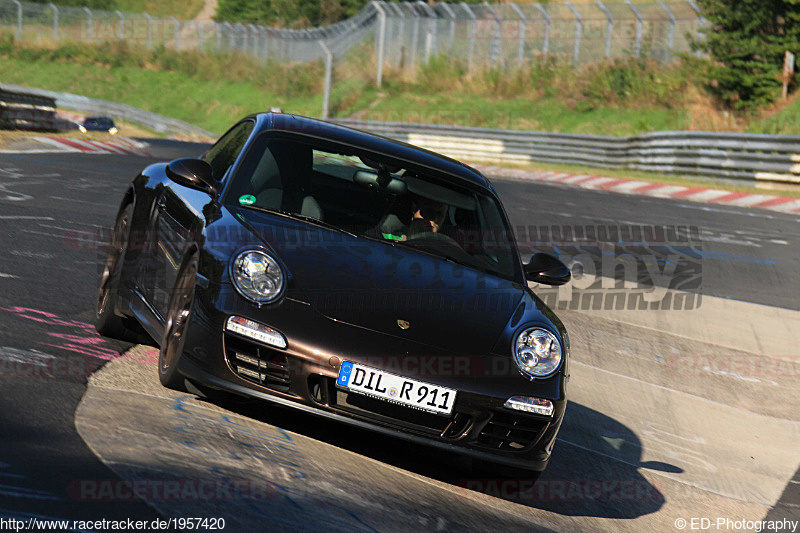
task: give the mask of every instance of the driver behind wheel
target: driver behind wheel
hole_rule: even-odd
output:
[[[411,218],[411,222],[406,233],[401,236],[401,240],[405,240],[409,236],[421,233],[430,232],[437,233],[440,229],[445,220],[449,206],[445,204],[423,197],[417,197],[412,203]]]

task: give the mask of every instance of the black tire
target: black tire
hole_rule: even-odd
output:
[[[170,298],[164,331],[160,345],[160,351],[158,368],[160,381],[164,387],[185,392],[185,379],[178,371],[179,361],[182,356],[185,343],[185,336],[188,324],[191,319],[191,315],[194,299],[198,261],[198,253],[193,253],[185,258],[179,272]]]
[[[99,334],[105,336],[135,343],[152,343],[151,339],[141,331],[128,327],[126,320],[115,313],[117,305],[119,284],[122,277],[122,269],[124,256],[129,244],[131,219],[133,211],[133,203],[128,203],[120,209],[115,222],[102,266],[102,270],[97,292],[95,311],[95,327]]]

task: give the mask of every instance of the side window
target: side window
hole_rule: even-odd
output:
[[[222,179],[228,169],[235,161],[254,127],[253,121],[246,121],[236,126],[226,134],[212,147],[208,151],[203,158],[207,162],[211,165],[213,177],[218,181]]]

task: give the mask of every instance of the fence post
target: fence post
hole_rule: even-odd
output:
[[[509,5],[515,12],[519,16],[520,20],[520,35],[518,45],[518,66],[522,66],[524,55],[524,45],[526,29],[526,18],[523,13],[515,3],[511,2]]]
[[[476,17],[473,11],[469,8],[467,4],[463,2],[459,3],[466,12],[470,18],[469,35],[468,64],[468,73],[472,68],[475,40],[475,21]]]
[[[447,12],[450,21],[449,44],[449,49],[452,54],[454,44],[456,20],[457,18],[453,10],[449,6],[447,2],[442,2],[438,5]]]
[[[418,45],[419,31],[419,17],[414,9],[413,5],[405,4],[408,10],[414,18],[412,30],[411,49],[410,51],[409,64],[413,71],[415,65]]]
[[[204,42],[204,38],[203,21],[199,21],[197,22],[198,32],[198,51],[202,52]]]
[[[119,40],[123,40],[124,38],[124,15],[121,11],[117,10],[113,11],[116,13],[119,18],[117,33],[117,36]]]
[[[382,80],[386,35],[386,14],[385,10],[377,0],[373,4],[379,14],[379,18],[377,59],[376,86],[381,89],[382,84]]]
[[[329,48],[325,45],[324,41],[320,40],[319,44],[322,49],[325,56],[325,72],[324,91],[323,100],[322,119],[327,119],[329,114],[329,105],[331,88],[332,68],[333,56]]]
[[[53,35],[54,39],[58,39],[59,11],[56,5],[51,2],[49,5],[53,11]]]
[[[225,22],[226,30],[228,33],[228,51],[233,50],[234,46],[234,41],[233,32],[234,34],[233,25],[229,22]]]
[[[147,48],[150,49],[152,48],[152,44],[153,28],[152,17],[146,12],[142,15],[147,19],[148,23],[148,31],[147,44]]]
[[[405,51],[404,47],[406,32],[406,15],[399,5],[391,3],[400,19],[400,25],[397,33],[398,37],[400,51],[399,52],[398,65],[401,69],[405,67]]]
[[[539,3],[533,4],[537,9],[543,16],[545,20],[545,27],[543,43],[542,54],[546,56],[549,52],[549,41],[550,37],[551,17],[547,12]]]
[[[635,51],[635,57],[639,58],[641,54],[641,50],[643,29],[643,17],[639,10],[632,4],[631,0],[625,0],[626,5],[632,10],[637,20],[636,24]]]
[[[248,24],[248,28],[252,43],[252,53],[253,57],[257,57],[258,45],[258,34],[256,29],[253,24]]]
[[[88,40],[91,41],[93,36],[93,21],[92,12],[88,7],[84,6],[83,9],[87,14],[88,18],[88,22],[87,31]]]
[[[490,48],[490,55],[493,57],[489,59],[494,63],[495,67],[502,62],[502,44],[500,40],[501,38],[501,27],[500,18],[498,14],[488,2],[484,0],[483,5],[492,15],[495,20],[495,30]]]
[[[573,65],[576,69],[579,65],[580,44],[582,33],[582,17],[578,11],[574,7],[570,2],[565,0],[565,4],[572,12],[576,18],[577,22],[575,37],[573,56]]]
[[[242,37],[242,46],[241,48],[243,51],[247,49],[248,43],[248,37],[246,29],[244,25],[240,23],[238,23],[235,25],[237,33],[237,38],[241,33]]]
[[[601,10],[603,11],[607,18],[607,31],[605,45],[605,56],[609,58],[611,54],[611,50],[613,27],[613,17],[610,11],[606,7],[601,0],[596,0],[596,3]]]
[[[669,53],[669,57],[668,62],[671,62],[672,58],[672,52],[674,45],[674,36],[676,21],[676,17],[669,8],[662,0],[658,0],[658,3],[667,14],[669,18],[668,45]]]
[[[22,32],[22,7],[21,3],[17,0],[11,0],[16,4],[17,8],[17,16],[16,39],[17,42],[21,42]]]
[[[176,17],[172,16],[171,18],[173,22],[174,28],[174,47],[176,51],[179,49],[180,43],[180,21]]]
[[[436,15],[435,11],[425,2],[421,0],[417,0],[417,2],[426,13],[426,35],[425,58],[426,63],[430,61],[430,57],[435,46],[435,35],[433,26]]]
[[[697,40],[700,41],[704,39],[706,34],[701,30],[706,27],[707,20],[702,14],[701,10],[693,0],[687,0],[687,2],[690,6],[696,13],[698,17],[698,25]],[[702,53],[700,49],[695,52],[695,57],[701,57]]]

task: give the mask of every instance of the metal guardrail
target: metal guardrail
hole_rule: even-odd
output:
[[[148,128],[159,133],[166,133],[196,138],[215,139],[217,135],[198,127],[179,120],[166,117],[144,110],[123,104],[67,93],[62,93],[7,84],[0,84],[0,91],[7,93],[24,94],[31,98],[47,99],[54,102],[55,106],[97,116],[108,116],[114,119],[128,121]]]
[[[597,167],[644,170],[659,172],[727,178],[800,183],[800,136],[706,132],[672,131],[651,133],[627,137],[616,137],[510,130],[339,119],[337,123],[394,138],[462,160],[480,163],[506,163],[523,164],[537,161],[583,165]]]
[[[0,87],[0,129],[15,129],[41,131],[54,131],[66,128],[67,122],[57,117],[56,110],[56,104],[54,99],[25,92],[10,91]]]
[[[583,165],[597,167],[631,169],[715,177],[800,183],[800,136],[707,132],[675,131],[659,132],[627,137],[618,137],[421,124],[334,119],[336,123],[393,138],[469,162],[523,164],[538,161]],[[139,124],[159,132],[211,139],[217,138],[215,134],[179,120],[165,117],[130,106],[67,93],[61,93],[0,83],[0,100],[41,105],[53,102],[60,107],[97,115],[105,115]]]

